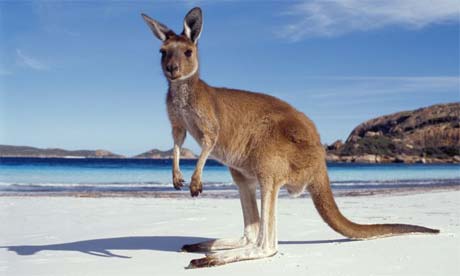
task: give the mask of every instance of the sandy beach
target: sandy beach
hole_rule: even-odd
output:
[[[378,275],[460,275],[460,190],[450,190],[400,194],[383,194],[367,196],[342,196],[337,198],[337,202],[345,215],[357,222],[366,223],[385,223],[394,222],[416,224],[442,229],[440,235],[412,235],[364,241],[350,241],[331,230],[321,219],[314,208],[310,198],[280,198],[278,213],[279,253],[272,258],[238,263],[212,268],[189,270],[185,269],[191,259],[204,255],[178,252],[183,244],[214,238],[239,236],[243,228],[239,199],[205,198],[192,199],[182,198],[105,197],[101,198],[83,197],[46,197],[20,196],[0,197],[0,274],[5,275],[236,275],[254,275],[259,272],[268,275]]]

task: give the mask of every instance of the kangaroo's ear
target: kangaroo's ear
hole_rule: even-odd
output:
[[[186,14],[184,21],[184,27],[183,34],[185,34],[190,40],[196,44],[201,34],[203,25],[203,21],[202,12],[200,8],[199,7],[195,7]]]
[[[147,14],[142,13],[141,15],[156,37],[162,41],[164,41],[170,37],[174,35],[174,32],[167,27],[161,23],[153,19],[146,15]]]

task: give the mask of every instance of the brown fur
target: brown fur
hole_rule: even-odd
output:
[[[351,222],[342,215],[337,207],[330,188],[325,159],[325,153],[317,131],[312,121],[302,113],[283,101],[268,95],[240,90],[211,87],[200,79],[198,71],[194,71],[198,66],[197,45],[197,37],[187,37],[186,28],[190,28],[196,32],[202,27],[194,25],[195,21],[189,19],[190,14],[201,19],[201,10],[194,8],[186,17],[184,25],[188,24],[181,35],[176,35],[164,26],[150,18],[144,16],[156,36],[163,38],[162,34],[156,34],[157,30],[162,28],[166,38],[163,42],[162,67],[169,84],[167,99],[168,114],[172,126],[174,142],[173,182],[176,189],[182,188],[183,179],[179,167],[179,153],[186,134],[192,135],[202,148],[190,186],[191,196],[198,196],[202,191],[201,177],[204,164],[209,154],[229,167],[235,182],[239,188],[244,218],[245,229],[243,238],[218,240],[183,247],[184,251],[207,251],[233,248],[237,249],[211,254],[204,258],[192,261],[189,267],[197,267],[217,265],[243,260],[273,256],[277,251],[276,222],[276,207],[278,191],[284,185],[290,193],[297,195],[308,189],[316,207],[323,219],[336,231],[350,238],[360,239],[417,232],[436,233],[440,231],[419,226],[392,224],[362,225]],[[257,184],[261,191],[261,213],[259,218],[255,194]],[[173,73],[168,71],[172,64],[178,67]],[[188,50],[193,51],[190,57],[183,54]]]

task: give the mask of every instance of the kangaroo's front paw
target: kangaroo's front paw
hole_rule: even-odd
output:
[[[192,178],[192,180],[190,184],[190,192],[192,197],[196,197],[197,196],[201,193],[202,193],[202,183],[200,178]]]
[[[184,185],[185,180],[184,180],[181,172],[180,171],[178,172],[173,173],[173,185],[176,190],[181,190],[181,189]]]

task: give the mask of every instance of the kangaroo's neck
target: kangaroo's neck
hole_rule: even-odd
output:
[[[172,99],[174,105],[181,107],[185,107],[188,103],[190,98],[193,97],[196,92],[197,94],[197,87],[200,81],[198,73],[197,73],[192,76],[186,79],[180,80],[168,80],[169,88],[169,93]]]
[[[169,91],[174,92],[182,90],[185,90],[192,91],[199,81],[199,75],[200,74],[196,73],[195,74],[185,79],[171,80],[168,79]]]

